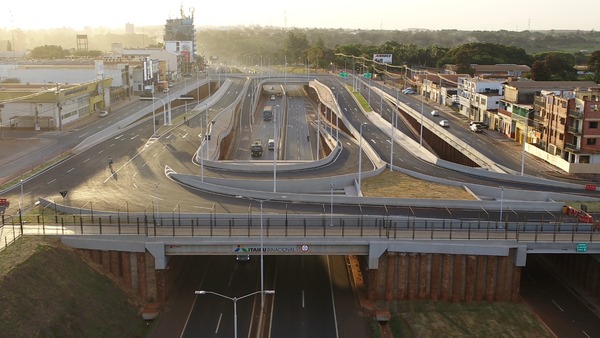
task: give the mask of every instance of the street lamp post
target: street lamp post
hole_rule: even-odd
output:
[[[195,295],[201,295],[210,294],[218,296],[233,301],[234,323],[234,338],[238,338],[237,317],[237,301],[254,295],[260,293],[262,297],[265,294],[273,294],[276,292],[273,290],[268,290],[256,291],[245,295],[240,297],[231,297],[212,291],[201,290],[199,291],[195,291]]]
[[[162,98],[156,97],[153,96],[152,99],[154,104],[154,100],[160,100],[163,104],[164,123],[165,126],[167,123],[167,119],[166,114],[167,112],[166,103]],[[154,110],[153,112],[153,119],[154,117]],[[156,121],[153,121],[153,125],[155,122]],[[156,132],[155,130],[154,128],[154,132]]]
[[[277,167],[278,147],[278,124],[277,126],[278,121],[277,117],[279,109],[279,105],[277,105],[274,114],[274,143],[273,164],[273,192],[275,193],[277,190],[277,179],[276,175],[277,171]]]
[[[360,194],[361,189],[361,185],[362,165],[362,138],[363,140],[362,134],[363,126],[367,124],[368,123],[361,123],[359,130],[360,131],[359,148],[359,160],[358,179],[358,189],[359,189],[358,193]]]
[[[422,146],[423,138],[423,110],[424,106],[423,99],[421,99],[421,111],[420,128],[420,133],[419,146]]]
[[[277,198],[285,199],[288,196],[277,196],[267,199],[256,199],[239,195],[235,198],[245,198],[252,201],[258,202],[260,205],[260,259],[261,283],[260,281],[261,287],[261,292],[264,292],[264,250],[263,227],[263,203]],[[264,293],[261,297],[261,310],[264,306]]]
[[[502,186],[500,187],[501,189],[500,206],[499,221],[502,222],[503,205],[503,197],[504,187]]]
[[[333,193],[334,185],[332,182],[330,185],[330,192],[331,190],[330,199],[330,226],[334,226],[333,221]]]

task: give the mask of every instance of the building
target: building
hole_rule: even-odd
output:
[[[536,144],[540,140],[542,131],[541,124],[535,117],[540,115],[535,113],[540,111],[540,105],[534,105],[535,97],[544,91],[556,92],[571,91],[579,87],[593,87],[597,85],[593,82],[569,81],[545,81],[521,80],[508,80],[504,85],[504,98],[500,100],[498,114],[500,129],[507,136],[514,139],[522,144],[526,138],[528,143]]]
[[[2,128],[21,128],[39,130],[61,130],[66,125],[80,118],[99,111],[110,109],[110,92],[104,89],[111,87],[112,77],[83,83],[75,84],[47,83],[41,84],[1,83],[0,99],[3,103],[0,107],[0,123]]]
[[[458,79],[458,92],[457,92],[459,108],[459,113],[465,116],[471,121],[480,121],[487,124],[494,129],[501,128],[499,120],[497,116],[499,102],[503,97],[503,81],[477,78],[471,78],[463,77]]]
[[[508,64],[482,65],[474,64],[469,65],[474,70],[473,76],[483,78],[507,78],[511,77],[515,78],[519,78],[526,74],[530,72],[530,67],[526,65]],[[458,70],[458,66],[456,65],[449,64],[444,66],[445,72],[449,74],[455,74]]]
[[[546,152],[551,162],[570,173],[600,173],[600,86],[596,85],[588,88],[580,87],[573,90],[555,91],[543,91],[536,98],[536,102],[540,105],[538,120],[541,124],[542,129],[539,147]]]
[[[163,38],[166,51],[182,56],[183,63],[183,67],[179,68],[185,73],[190,73],[194,70],[193,65],[195,61],[196,49],[195,37],[194,16],[193,9],[189,16],[185,15],[182,8],[181,13],[181,18],[175,19],[168,19],[165,25],[164,34]]]

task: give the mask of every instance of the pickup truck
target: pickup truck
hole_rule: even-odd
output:
[[[258,139],[257,139],[255,140],[254,140],[250,148],[252,157],[258,157],[262,156],[263,151],[262,140]]]

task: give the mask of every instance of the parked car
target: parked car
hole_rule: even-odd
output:
[[[489,127],[486,123],[478,121],[471,121],[469,124],[469,126],[476,125],[474,124],[479,125],[483,128],[486,129],[490,128]]]
[[[107,117],[109,113],[107,112],[109,111],[100,111],[98,114],[99,117],[102,118]]]
[[[447,120],[441,120],[439,123],[440,126],[445,127],[449,127],[449,121]]]
[[[482,125],[480,124],[471,124],[470,126],[470,130],[477,133],[481,133],[483,130],[484,129]]]
[[[432,110],[431,113],[432,116],[439,116],[439,112],[436,110]]]
[[[162,92],[164,93],[168,93],[169,91],[169,89],[168,88],[164,88]]]

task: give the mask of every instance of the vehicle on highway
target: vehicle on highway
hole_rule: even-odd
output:
[[[268,149],[270,150],[274,150],[275,144],[274,139],[269,139],[268,142]]]
[[[236,261],[249,261],[250,259],[250,255],[246,255],[248,254],[244,255],[236,255]]]
[[[439,123],[440,126],[445,127],[449,127],[449,121],[447,120],[441,120]]]
[[[415,94],[415,91],[411,88],[407,88],[401,91],[403,92],[401,93],[406,94]]]
[[[276,99],[275,95],[271,95],[270,100],[273,101]]]
[[[482,125],[478,124],[471,124],[469,128],[470,128],[470,130],[477,133],[481,133],[483,130],[484,129]]]
[[[109,111],[100,111],[98,114],[99,117],[102,118],[107,117],[109,113],[107,112]]]
[[[266,121],[270,121],[272,118],[273,111],[272,110],[272,106],[268,105],[269,106],[265,106],[263,110],[263,120]]]
[[[168,93],[169,91],[169,89],[168,88],[164,88],[162,92],[164,93]]]
[[[258,139],[255,139],[252,144],[250,148],[252,157],[258,157],[262,156],[263,151],[262,140]]]
[[[431,113],[432,116],[439,116],[439,112],[436,110],[432,110]]]

